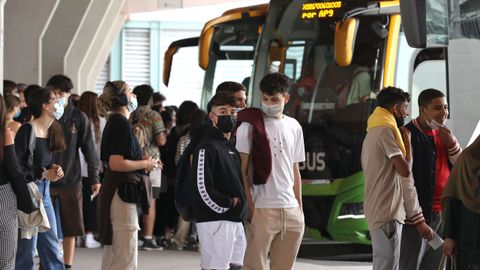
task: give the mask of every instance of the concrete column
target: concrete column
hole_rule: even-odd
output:
[[[94,37],[89,45],[88,49],[79,69],[79,76],[78,87],[81,91],[88,90],[94,90],[96,79],[101,68],[106,61],[109,55],[113,42],[120,32],[123,25],[128,16],[125,9],[125,0],[117,0],[111,2],[105,13]]]
[[[4,8],[6,1],[7,0],[1,0],[0,3],[0,81],[3,81],[3,75],[4,67],[3,63],[4,59]],[[3,89],[2,87],[1,92],[3,95]]]
[[[5,27],[4,42],[4,71],[3,73],[5,78],[18,82],[41,84],[41,78],[39,77],[41,56],[39,58],[39,51],[41,47],[41,42],[44,31],[47,29],[51,18],[55,12],[60,0],[43,0],[39,1],[23,0],[11,0],[6,2],[4,9],[4,22]],[[2,0],[3,4],[6,1]]]
[[[51,22],[42,40],[42,51],[41,49],[42,61],[41,78],[43,83],[46,83],[49,78],[53,75],[65,72],[64,63],[64,57],[81,23],[92,0],[61,0],[55,13],[52,18]],[[70,76],[70,74],[65,75]]]
[[[93,42],[97,37],[100,30],[100,26],[104,20],[105,15],[109,10],[114,2],[118,0],[91,0],[90,4],[87,9],[83,18],[63,59],[63,64],[65,72],[75,83],[75,91],[80,93],[86,90],[93,90],[91,89],[86,89],[85,80],[80,80],[80,67],[85,60]]]

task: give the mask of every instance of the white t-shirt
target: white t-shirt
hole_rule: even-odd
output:
[[[305,156],[303,132],[301,127],[297,120],[287,116],[280,119],[265,117],[265,127],[270,146],[272,158],[272,171],[266,184],[262,185],[253,185],[253,197],[256,208],[292,208],[298,206],[293,187],[294,185],[294,179],[293,164],[305,161]],[[252,131],[253,127],[248,123],[244,122],[239,127],[236,134],[236,148],[241,153],[251,154],[252,145]]]

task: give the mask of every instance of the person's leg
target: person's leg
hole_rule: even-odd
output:
[[[97,229],[96,209],[97,205],[97,200],[96,196],[92,201],[90,197],[91,195],[91,188],[87,178],[83,178],[82,182],[83,206],[83,216],[85,232],[84,243],[85,248],[96,248],[101,247],[101,244],[94,239],[94,233],[96,233]]]
[[[197,227],[199,236],[200,244],[201,266],[202,269],[228,269],[234,248],[235,228],[235,223],[228,221],[212,221],[210,222],[205,222],[197,223]]]
[[[442,257],[443,251],[443,245],[437,249],[433,249],[426,240],[422,239],[422,251],[420,254],[420,265],[419,269],[424,270],[437,270]],[[439,236],[443,236],[443,221],[440,213],[434,213],[431,217],[430,226]],[[402,241],[403,244],[403,238]]]
[[[405,225],[402,230],[401,243],[400,257],[399,268],[401,270],[414,270],[418,269],[419,263],[419,258],[420,252],[422,245],[422,238],[419,234],[414,225]]]
[[[15,269],[22,270],[34,270],[35,263],[34,262],[35,251],[35,247],[34,243],[36,243],[36,235],[34,238],[30,239],[18,239],[18,243],[16,252],[15,265]]]
[[[174,237],[174,240],[176,244],[179,249],[183,247],[185,243],[190,230],[190,228],[191,222],[188,222],[184,220],[180,215],[178,218],[177,229],[176,233]]]
[[[152,199],[149,209],[149,213],[148,215],[144,214],[142,216],[143,234],[144,238],[142,249],[147,250],[161,250],[162,248],[155,243],[153,239],[153,234],[156,216],[156,200]]]
[[[58,269],[62,270],[65,269],[64,264],[61,259],[59,248],[59,242],[57,236],[57,231],[55,214],[48,189],[49,184],[50,183],[46,182],[46,189],[44,193],[43,200],[44,205],[46,213],[48,217],[51,228],[47,231],[38,233],[37,246],[38,251],[42,268],[45,269]]]
[[[303,237],[304,229],[304,215],[299,206],[294,208],[279,209],[283,212],[281,216],[281,221],[284,226],[281,226],[286,230],[275,236],[271,244],[270,255],[270,269],[293,269],[297,254]]]
[[[113,260],[108,269],[116,270],[119,269],[126,269],[133,270],[137,269],[138,245],[137,247],[138,237],[138,232],[139,228],[138,223],[138,216],[136,204],[128,203],[123,202],[118,195],[118,193],[115,193],[111,206],[111,217],[113,233],[112,242],[112,252]]]
[[[18,230],[17,203],[15,193],[9,183],[0,185],[0,195],[2,199],[0,201],[0,269],[11,270],[15,269],[15,256],[17,248]]]
[[[267,264],[267,258],[271,243],[276,234],[281,232],[281,226],[280,222],[275,222],[281,218],[280,209],[272,209],[256,208],[253,215],[251,222],[246,225],[246,232],[247,246],[244,259],[244,265],[243,269],[247,270],[252,269],[252,270],[265,269]]]
[[[113,255],[114,256],[113,252],[112,245],[105,245],[104,248],[102,256],[102,259],[101,270],[105,270],[112,269],[111,265],[112,265],[114,259]]]
[[[70,268],[73,264],[75,248],[75,236],[84,236],[83,215],[83,200],[82,189],[81,185],[76,187],[73,187],[58,189],[58,195],[60,202],[60,213],[62,230],[64,237],[63,244],[64,258],[64,262],[67,268]]]
[[[402,229],[402,225],[396,221],[392,221],[382,225],[381,227],[371,231],[371,235],[373,252],[373,270],[380,270],[391,269],[396,270],[398,269],[400,250],[401,239]]]
[[[245,234],[245,230],[242,223],[238,222],[233,224],[234,228],[234,243],[232,255],[230,261],[230,269],[234,270],[235,269],[241,269],[243,265],[247,243]]]

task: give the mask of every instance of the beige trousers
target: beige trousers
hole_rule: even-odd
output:
[[[246,227],[247,245],[243,270],[262,270],[266,268],[269,251],[270,253],[270,269],[279,270],[288,270],[293,269],[296,257],[303,237],[304,229],[304,215],[299,206],[295,208],[256,208],[253,215],[252,220]]]
[[[139,230],[137,209],[135,204],[123,202],[116,192],[113,198],[111,206],[111,217],[113,233],[112,245],[105,245],[104,250],[101,270],[137,270],[138,246],[137,247],[138,236],[138,230]]]

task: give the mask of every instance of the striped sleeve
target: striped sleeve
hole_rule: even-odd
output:
[[[449,160],[451,164],[455,164],[455,163],[457,159],[460,155],[462,151],[462,149],[457,140],[455,138],[455,143],[451,146],[447,148],[447,149]]]
[[[213,173],[215,169],[215,162],[213,158],[206,155],[209,153],[204,149],[199,149],[196,164],[196,185],[201,198],[204,203],[213,211],[219,214],[227,212],[233,203],[231,198],[219,192],[215,187],[213,176]]]
[[[404,205],[406,213],[406,217],[405,224],[416,224],[425,221],[423,214],[422,208],[420,206],[418,199],[418,195],[414,183],[414,179],[411,173],[409,177],[402,177],[402,184],[404,201]]]

